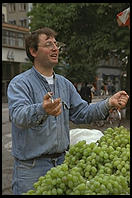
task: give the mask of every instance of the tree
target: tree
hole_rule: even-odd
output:
[[[128,60],[130,56],[130,32],[128,28],[124,27],[119,27],[117,23],[116,16],[118,13],[129,7],[129,3],[36,3],[29,14],[31,18],[31,22],[30,26],[32,30],[45,26],[52,28],[59,32],[58,39],[66,44],[66,46],[61,55],[61,65],[63,63],[71,65],[68,67],[65,66],[65,75],[71,80],[75,81],[75,80],[79,81],[83,79],[84,81],[88,80],[93,81],[95,77],[96,73],[96,66],[99,61],[113,55],[113,52],[121,61],[127,56]],[[128,93],[130,93],[130,89],[128,85],[130,84],[130,79],[128,75],[127,86],[126,86]],[[128,62],[126,69],[127,73],[130,68],[129,60]]]
[[[130,39],[129,36],[129,32],[126,28],[122,28],[118,27],[116,19],[116,14],[130,5],[127,3],[66,3],[39,3],[34,6],[32,10],[29,14],[31,18],[31,31],[41,27],[47,26],[52,28],[59,32],[58,39],[65,43],[66,43],[66,58],[70,65],[70,70],[83,70],[80,68],[86,67],[91,70],[91,65],[93,69],[98,60],[104,58],[109,54],[116,49],[116,53],[121,56],[121,50],[126,50],[124,55],[129,54],[129,43]]]

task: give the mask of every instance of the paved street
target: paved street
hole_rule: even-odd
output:
[[[8,108],[7,104],[3,103],[2,106],[2,195],[13,195],[11,188],[12,175],[13,159],[12,155],[11,154],[11,122],[9,122],[9,115]],[[70,129],[77,128],[89,128],[89,126],[87,125],[76,125],[72,123],[70,123]],[[130,128],[130,120],[125,120],[124,118],[124,122],[123,120],[122,125],[128,128]],[[92,126],[93,129],[97,129],[103,131],[104,129],[105,128],[101,128],[101,129],[94,126]],[[100,98],[94,98],[93,103],[98,101],[102,99]],[[105,126],[106,128],[110,126]]]
[[[2,104],[2,195],[12,195],[11,184],[12,176],[13,158],[11,154],[11,123],[9,121],[9,115],[8,111],[7,104]]]

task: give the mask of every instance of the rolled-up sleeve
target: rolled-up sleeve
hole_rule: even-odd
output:
[[[36,103],[35,105],[31,96],[30,90],[24,81],[20,80],[20,82],[16,81],[17,82],[11,81],[8,87],[7,93],[8,97],[8,101],[9,111],[10,117],[12,121],[17,127],[22,128],[28,128],[30,127],[39,125],[46,120],[48,116],[46,112],[44,110],[42,106],[42,103]]]

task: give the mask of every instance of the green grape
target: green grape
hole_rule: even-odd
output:
[[[85,177],[88,178],[90,174],[90,173],[86,171],[85,173]]]
[[[122,166],[121,164],[118,164],[117,167],[118,170],[121,170]]]
[[[58,177],[62,177],[61,178],[64,176],[64,172],[62,170],[58,173]]]
[[[68,187],[72,189],[74,185],[72,181],[68,181]]]
[[[59,178],[57,178],[56,181],[57,184],[59,184],[63,181]]]
[[[38,181],[34,183],[33,186],[33,187],[37,189],[37,188],[41,183],[41,181]]]
[[[96,160],[94,159],[92,159],[91,164],[94,165],[96,164]]]
[[[53,179],[52,181],[52,185],[54,185],[54,187],[57,183],[57,179]]]
[[[76,187],[79,191],[82,191],[86,189],[86,184],[84,183],[82,183],[80,184]]]
[[[27,195],[25,194],[31,195],[35,193],[35,191],[34,190],[30,190],[26,193],[23,193],[24,196],[24,194]]]
[[[72,180],[72,174],[69,173],[67,176],[68,180]]]
[[[124,175],[126,172],[126,168],[124,166],[121,170],[121,171]]]
[[[108,182],[107,182],[106,186],[109,191],[111,192],[113,187],[112,188],[112,184]]]
[[[92,173],[96,174],[97,170],[95,167],[92,167],[91,169]]]
[[[61,188],[57,188],[56,192],[57,190],[57,195],[63,195],[63,190]]]
[[[81,192],[77,189],[74,190],[74,195],[80,195]]]
[[[100,157],[103,157],[104,156],[104,152],[102,150],[99,154]]]
[[[108,157],[109,157],[107,153],[104,153],[104,157],[103,155],[104,159],[108,159]]]
[[[114,159],[114,155],[112,154],[110,154],[109,157],[110,160],[113,160]]]
[[[92,166],[89,164],[87,165],[86,165],[85,169],[86,171],[90,171]]]
[[[96,143],[93,142],[89,144],[89,146],[92,150],[96,145]]]
[[[113,162],[115,163],[113,164],[115,167],[119,166],[117,165],[121,163],[119,162],[121,161],[117,160]]]
[[[62,182],[67,183],[67,176],[63,176],[62,178]]]
[[[38,189],[38,191],[37,189],[35,193],[38,195],[42,195],[42,193],[41,189]],[[34,194],[34,193],[33,192],[33,194]]]
[[[64,171],[68,171],[68,166],[66,164],[62,164],[61,167],[62,170]]]
[[[125,164],[124,167],[127,171],[128,170],[130,169],[130,165],[129,164]]]
[[[112,139],[110,138],[107,139],[107,143],[109,146],[112,142]]]
[[[64,183],[61,183],[59,187],[63,190],[65,190],[66,187]]]
[[[48,194],[51,195],[52,194],[53,195],[57,195],[57,191],[56,188],[54,188],[51,190],[51,194],[50,192],[50,190]]]

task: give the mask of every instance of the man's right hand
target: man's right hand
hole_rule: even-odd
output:
[[[52,95],[52,92],[48,93],[50,94],[47,93],[44,97],[43,103],[43,107],[47,114],[54,116],[59,116],[57,115],[61,114],[61,105],[62,107],[61,99],[59,98],[55,99],[52,103],[50,95]]]

